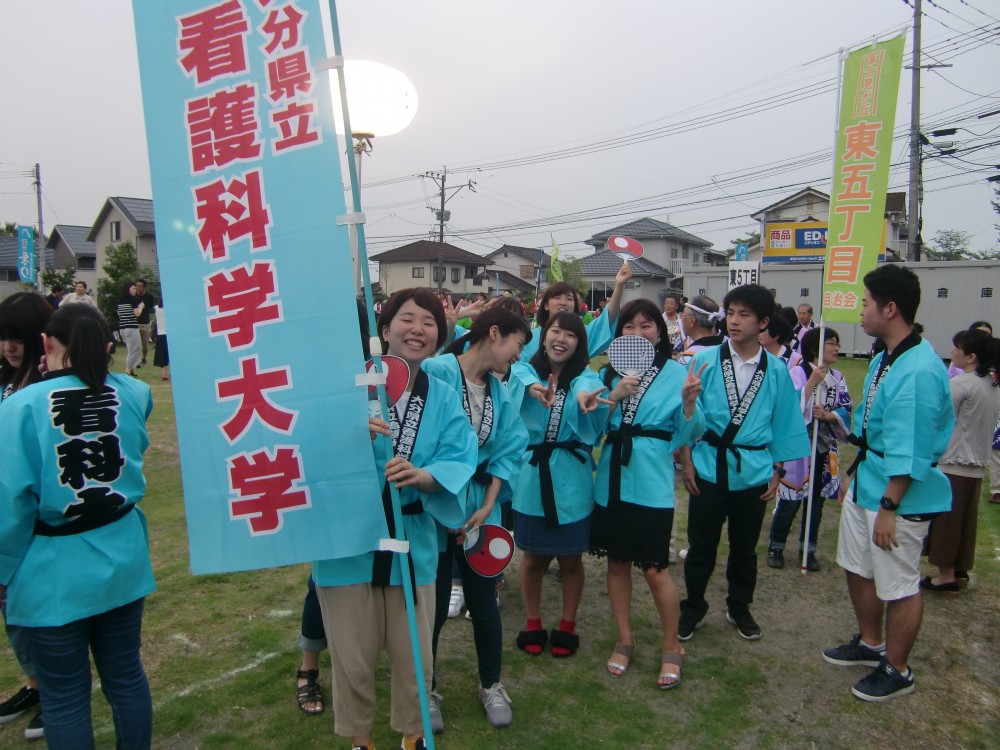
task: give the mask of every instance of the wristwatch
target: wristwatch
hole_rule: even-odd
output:
[[[891,498],[887,496],[883,496],[880,500],[880,507],[890,511],[895,511],[899,508],[899,503],[894,502]]]
[[[778,475],[779,479],[783,479],[786,475],[787,471],[786,469],[774,463],[773,469]]]

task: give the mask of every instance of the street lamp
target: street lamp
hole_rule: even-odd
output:
[[[344,64],[344,75],[354,144],[353,151],[356,161],[359,189],[361,181],[362,155],[372,153],[372,139],[398,133],[410,124],[415,116],[418,102],[415,87],[403,73],[383,64],[359,60],[346,60]],[[351,228],[351,248],[355,274],[356,288],[360,291],[362,287],[362,271],[360,262],[357,232]],[[343,116],[339,107],[334,107],[335,128],[338,133],[344,134]],[[335,102],[339,97],[338,83],[333,79],[331,85]]]

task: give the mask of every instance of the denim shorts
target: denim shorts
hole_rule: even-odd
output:
[[[554,528],[547,527],[544,517],[528,515],[514,510],[514,538],[517,548],[529,553],[541,555],[566,555],[581,554],[590,548],[591,516],[575,522],[560,525]]]

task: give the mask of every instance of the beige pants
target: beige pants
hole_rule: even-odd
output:
[[[408,736],[423,735],[422,719],[402,586],[378,587],[367,584],[331,587],[316,586],[323,616],[324,626],[331,653],[333,677],[333,705],[336,734],[345,737],[365,736],[371,732],[376,710],[375,671],[382,650],[388,653],[391,675],[391,701],[390,724],[394,730]],[[432,672],[431,635],[435,606],[435,585],[416,586],[416,615],[426,692],[430,693]]]
[[[151,324],[139,324],[138,328],[141,342],[141,358],[144,362],[147,358],[148,345],[150,341],[150,332]]]

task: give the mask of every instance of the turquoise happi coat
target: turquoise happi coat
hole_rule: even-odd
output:
[[[459,495],[475,471],[477,455],[476,437],[462,407],[461,397],[448,384],[421,370],[409,399],[420,397],[424,403],[410,458],[412,464],[429,472],[441,487],[434,493],[419,492],[414,486],[399,490],[405,535],[408,540],[413,579],[416,585],[428,585],[436,579],[438,551],[436,521],[449,528],[460,526],[465,518]],[[313,562],[313,577],[318,586],[337,586],[367,583],[402,585],[401,570],[398,561],[404,557],[395,554],[388,582],[379,581],[375,575],[376,553],[371,552],[345,558]],[[385,464],[394,454],[389,439],[377,438],[372,445],[380,484],[385,485]],[[389,538],[388,522],[392,515],[386,509],[382,498],[373,496],[370,509],[386,521],[383,537]],[[403,416],[398,418],[403,430],[407,429]],[[426,396],[419,395],[422,383]]]
[[[603,507],[608,507],[609,498],[617,494],[620,501],[655,508],[674,508],[674,470],[673,451],[699,437],[705,428],[704,414],[698,402],[690,421],[684,417],[681,390],[687,375],[686,367],[660,356],[646,373],[639,375],[640,389],[649,381],[640,398],[624,399],[612,413],[607,438],[602,449],[595,484],[595,501]],[[616,374],[611,383],[612,390],[620,382],[621,376]],[[630,421],[630,426],[622,422]]]

